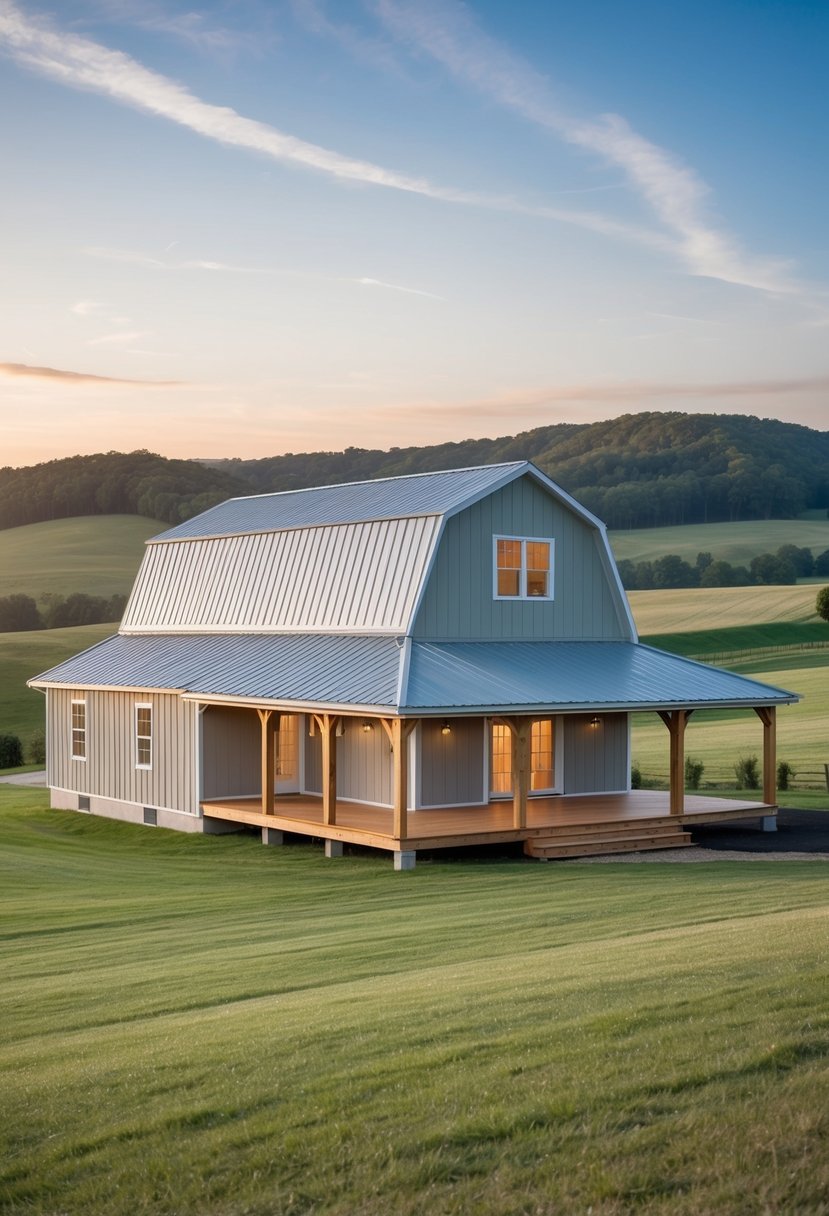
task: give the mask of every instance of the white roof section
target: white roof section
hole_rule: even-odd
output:
[[[173,544],[149,544],[121,626],[121,633],[218,632],[364,632],[406,633],[439,532],[440,517],[428,516],[189,540]]]
[[[424,473],[230,499],[152,539],[151,543],[166,542],[184,539],[400,518],[424,514],[447,515],[471,503],[525,471],[539,472],[525,461],[463,469]]]

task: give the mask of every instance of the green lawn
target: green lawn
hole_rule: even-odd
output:
[[[117,622],[62,629],[13,633],[0,633],[0,733],[16,734],[26,743],[34,731],[44,726],[44,698],[42,693],[26,688],[26,681],[62,661],[86,647],[90,646],[117,631]]]
[[[143,555],[145,539],[169,528],[170,524],[130,515],[80,517],[50,521],[0,531],[0,598],[15,593],[29,594],[37,600],[43,593],[54,593],[66,596],[75,592],[107,597],[117,593],[128,594]]]
[[[603,1214],[824,1213],[829,1186],[829,1077],[824,1066],[829,1042],[829,914],[825,862],[564,866],[509,860],[425,864],[399,875],[382,856],[360,854],[329,862],[310,844],[265,849],[252,837],[193,837],[46,810],[43,793],[0,786],[0,894],[3,916],[0,1069],[0,1207],[4,1213],[85,1216],[204,1216],[575,1213]]]
[[[829,520],[823,512],[823,518],[784,520],[766,520],[688,525],[612,532],[610,539],[617,560],[652,561],[670,553],[678,554],[693,565],[699,552],[710,552],[715,560],[725,560],[737,565],[748,565],[754,557],[767,552],[773,552],[786,543],[810,548],[815,556],[829,549]]]

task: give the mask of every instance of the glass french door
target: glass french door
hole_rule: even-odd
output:
[[[280,713],[274,738],[275,756],[275,792],[280,793],[292,793],[299,792],[300,786],[299,759],[300,715]]]
[[[553,719],[540,719],[532,723],[531,748],[530,793],[552,792],[556,786],[555,763],[555,733]],[[490,738],[490,790],[493,797],[507,797],[513,794],[512,751],[511,733],[506,725],[492,723]]]

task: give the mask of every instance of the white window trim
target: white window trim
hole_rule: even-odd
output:
[[[71,760],[75,761],[86,762],[87,758],[88,726],[88,708],[86,699],[76,698],[72,698],[70,708],[70,754]],[[83,729],[84,755],[75,754],[74,747],[75,737],[74,716],[74,706],[81,705],[84,707],[84,724]]]
[[[546,603],[554,600],[555,562],[555,539],[550,537],[539,537],[496,534],[493,538],[493,599],[502,602],[537,602]],[[500,540],[521,542],[521,565],[519,573],[519,594],[515,596],[507,596],[498,594],[498,544]],[[548,594],[544,596],[528,595],[526,590],[527,576],[526,547],[527,543],[544,543],[549,545],[550,563],[548,586]]]
[[[134,739],[135,769],[148,771],[153,769],[153,738],[154,716],[152,703],[139,702],[134,705]],[[150,735],[138,735],[138,711],[147,708],[150,712]],[[138,759],[139,751],[139,739],[143,740],[148,739],[149,743],[150,757],[150,763],[139,763]]]

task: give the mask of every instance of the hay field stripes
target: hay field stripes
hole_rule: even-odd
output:
[[[698,588],[652,591],[632,591],[628,596],[640,635],[677,633],[739,626],[757,623],[792,622],[819,622],[815,609],[817,589],[814,585],[720,588]]]

